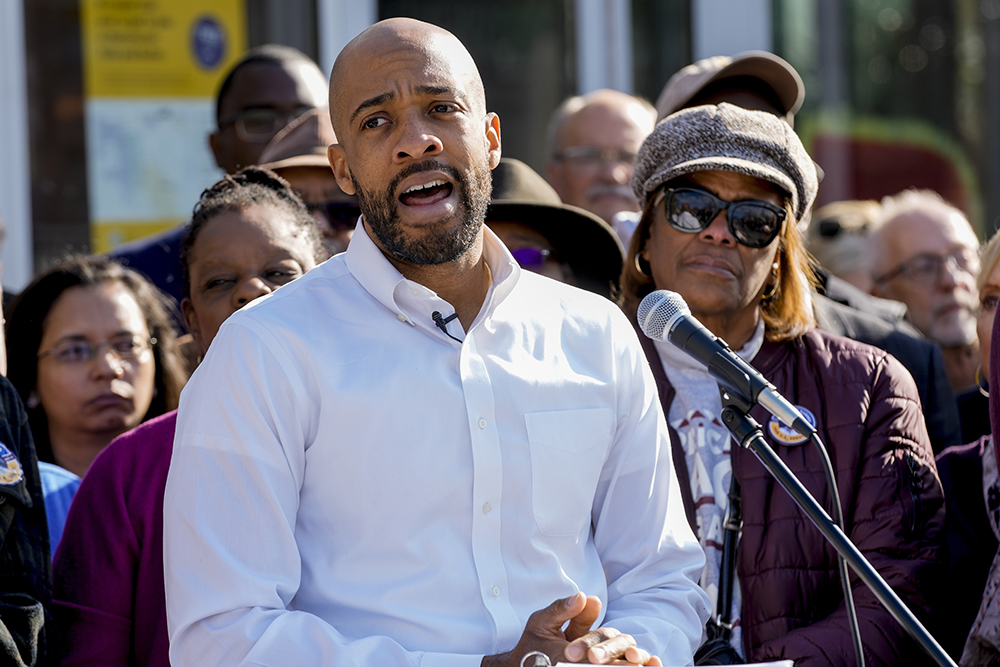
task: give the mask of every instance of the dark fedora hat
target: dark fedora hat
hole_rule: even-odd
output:
[[[563,204],[554,189],[536,172],[523,162],[510,158],[502,158],[499,165],[492,171],[493,185],[492,200],[486,216],[486,223],[493,221],[520,223],[537,231],[549,241],[557,258],[572,269],[578,286],[610,298],[617,287],[625,256],[622,245],[616,234],[603,219],[583,209]]]

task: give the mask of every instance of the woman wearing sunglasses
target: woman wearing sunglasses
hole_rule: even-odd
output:
[[[757,368],[815,425],[832,458],[849,536],[917,615],[928,612],[927,583],[935,564],[942,513],[942,495],[913,380],[900,364],[880,350],[816,330],[812,314],[809,258],[803,247],[800,226],[818,190],[815,167],[791,128],[775,116],[724,104],[682,110],[661,122],[640,149],[632,184],[643,210],[623,271],[621,304],[634,321],[640,300],[656,288],[679,292],[697,319]],[[739,654],[732,660],[762,661],[792,658],[797,665],[854,665],[855,658],[834,551],[750,452],[734,446],[722,422],[718,387],[706,368],[669,344],[640,337],[657,381],[689,520],[707,553],[707,563],[701,582],[717,606],[708,630]],[[895,665],[921,659],[919,649],[861,582],[854,581],[853,592],[865,652],[872,663]],[[763,425],[765,439],[821,503],[829,508],[831,495],[816,448],[756,406],[750,413]],[[731,498],[742,497],[742,530],[723,531]],[[721,568],[727,533],[737,552],[732,570]]]

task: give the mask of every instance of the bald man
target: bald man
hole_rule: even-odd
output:
[[[603,89],[565,100],[554,113],[548,131],[546,177],[564,203],[588,210],[613,225],[615,215],[623,211],[638,212],[638,204],[629,185],[636,154],[643,141],[653,129],[656,111],[648,102],[615,90]]]
[[[708,614],[708,598],[695,583],[705,561],[685,519],[653,380],[631,325],[608,300],[521,269],[499,239],[483,225],[491,189],[490,171],[501,160],[500,123],[487,109],[482,83],[469,53],[451,33],[409,18],[379,22],[354,39],[338,57],[331,77],[331,114],[338,141],[328,155],[342,191],[357,195],[363,216],[346,252],[226,322],[182,398],[164,505],[165,567],[171,662],[175,665],[453,665],[517,667],[528,652],[541,650],[554,662],[690,664]]]

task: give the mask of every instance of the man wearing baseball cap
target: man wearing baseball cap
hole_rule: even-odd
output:
[[[749,51],[732,56],[715,56],[698,61],[681,69],[670,78],[656,102],[657,122],[680,109],[725,101],[747,109],[765,111],[781,117],[792,126],[795,113],[801,108],[805,95],[802,79],[790,64],[776,55],[763,51]]]
[[[324,245],[331,254],[342,252],[347,248],[360,214],[356,196],[344,193],[339,187],[327,157],[327,147],[338,142],[326,108],[310,111],[291,122],[274,136],[261,153],[260,164],[282,176],[303,200],[314,217],[323,237]]]

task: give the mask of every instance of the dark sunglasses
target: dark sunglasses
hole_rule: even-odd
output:
[[[767,247],[779,233],[787,212],[782,208],[767,202],[752,200],[727,202],[706,191],[692,188],[666,188],[660,192],[654,205],[658,205],[660,199],[665,199],[665,216],[672,228],[685,233],[697,233],[708,227],[721,210],[726,210],[729,229],[735,239],[742,245],[753,248]]]
[[[334,231],[339,232],[354,229],[356,228],[357,221],[361,213],[359,206],[356,204],[348,202],[327,202],[316,204],[307,204],[307,208],[311,213],[317,211],[321,212],[329,222]]]
[[[525,247],[516,250],[512,250],[511,254],[517,262],[521,268],[535,272],[540,272],[540,271],[551,254],[550,250],[530,247]]]

